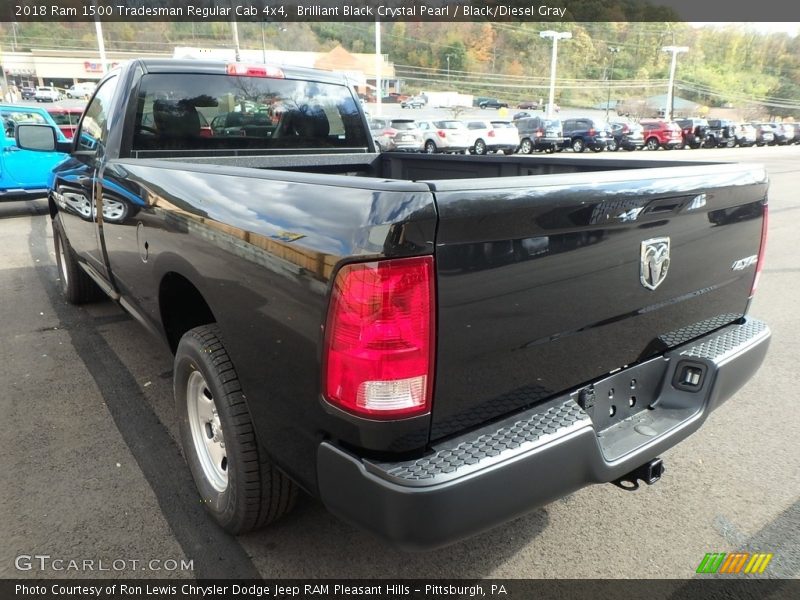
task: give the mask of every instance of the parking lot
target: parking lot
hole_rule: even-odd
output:
[[[172,356],[137,323],[110,301],[78,308],[65,303],[59,293],[51,233],[44,200],[0,202],[0,231],[6,252],[0,271],[0,339],[3,349],[0,376],[5,388],[0,434],[5,490],[0,499],[0,577],[115,576],[150,577],[334,577],[691,578],[705,553],[741,550],[775,553],[765,577],[800,577],[800,471],[797,457],[800,423],[795,385],[800,344],[800,313],[795,303],[800,284],[796,240],[800,222],[800,146],[634,153],[636,159],[749,161],[765,163],[771,178],[769,236],[766,265],[751,313],[766,321],[774,331],[771,349],[759,374],[696,434],[664,456],[667,472],[660,483],[633,493],[608,485],[587,488],[494,530],[442,550],[418,554],[402,553],[329,515],[318,501],[302,496],[296,510],[266,531],[232,539],[207,519],[179,450],[171,387]],[[124,568],[83,573],[42,569],[18,570],[20,555],[47,555],[68,560],[125,561]],[[384,115],[430,116],[424,112],[384,108]],[[169,561],[191,561],[192,569],[171,568]],[[603,153],[587,157],[624,158],[628,153]]]

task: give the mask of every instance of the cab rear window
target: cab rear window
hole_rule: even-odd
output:
[[[187,156],[213,154],[228,151],[278,152],[321,149],[340,149],[350,151],[367,151],[368,135],[352,93],[347,86],[312,81],[229,75],[197,74],[149,74],[142,77],[137,99],[132,148],[139,154],[168,152],[172,156]]]

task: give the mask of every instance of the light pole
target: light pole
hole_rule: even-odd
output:
[[[550,119],[553,115],[555,95],[556,66],[557,60],[557,48],[559,39],[571,39],[571,32],[558,32],[550,30],[540,32],[540,38],[552,38],[553,42],[551,64],[551,75],[549,96],[549,100],[546,114]]]
[[[671,46],[662,47],[662,51],[672,53],[667,99],[664,117],[666,121],[672,121],[672,106],[674,99],[674,80],[675,76],[677,55],[682,52],[688,52],[689,48],[687,47]]]
[[[450,83],[450,63],[451,57],[455,56],[451,54],[446,54],[447,70],[447,76],[448,86]]]
[[[606,122],[608,121],[609,115],[610,106],[611,90],[611,84],[613,77],[613,71],[616,55],[619,53],[620,49],[619,47],[609,47],[608,50],[611,54],[611,65],[609,73],[608,82],[608,93],[606,107]]]

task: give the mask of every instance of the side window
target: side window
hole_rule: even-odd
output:
[[[87,108],[79,130],[76,134],[78,140],[76,150],[81,151],[92,151],[97,150],[107,142],[108,130],[108,124],[113,96],[117,86],[119,78],[115,76],[103,82]]]

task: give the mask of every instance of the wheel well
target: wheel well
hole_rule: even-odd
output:
[[[213,313],[202,295],[191,282],[179,274],[172,272],[165,275],[161,282],[159,290],[159,305],[163,327],[170,347],[174,354],[182,336],[191,329],[198,326],[216,322]]]

